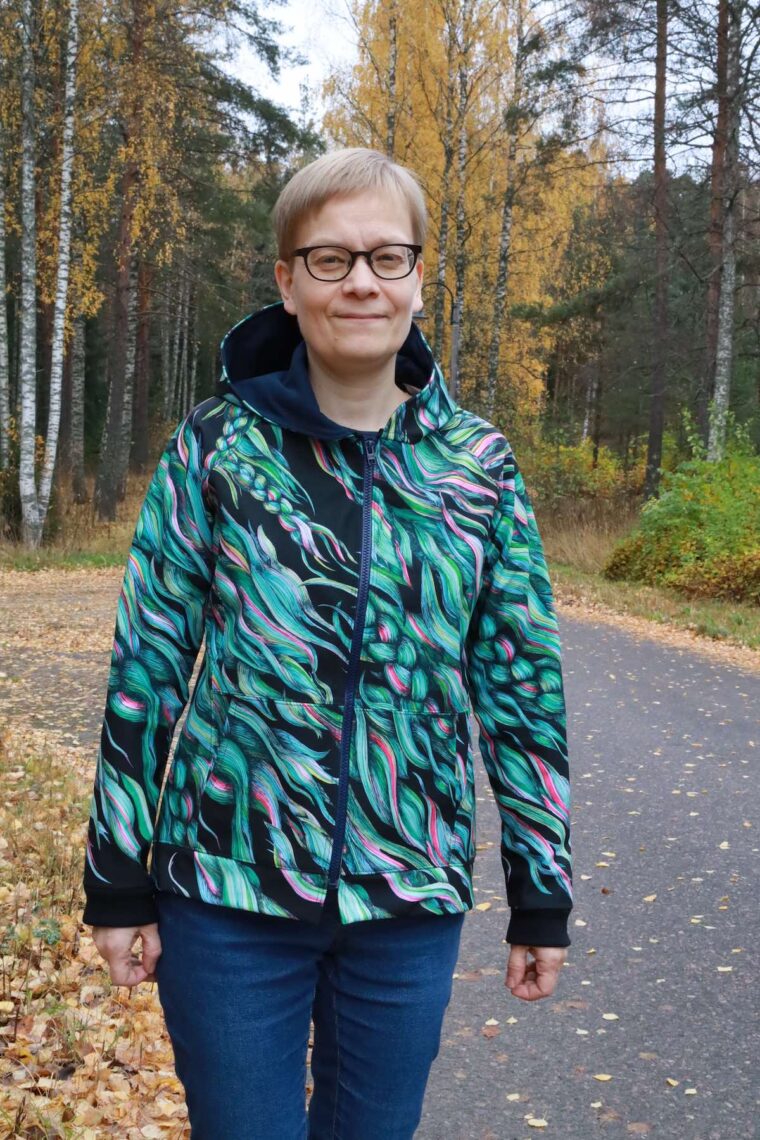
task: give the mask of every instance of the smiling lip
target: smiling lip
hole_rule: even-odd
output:
[[[374,320],[385,319],[384,315],[378,314],[352,314],[348,313],[346,314],[337,314],[339,319],[358,320]]]

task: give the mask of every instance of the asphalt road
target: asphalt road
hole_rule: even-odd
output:
[[[482,767],[479,771],[477,897],[491,906],[467,915],[453,993],[416,1140],[528,1140],[539,1135],[564,1140],[650,1136],[659,1140],[760,1140],[760,1013],[758,950],[760,932],[758,770],[760,762],[760,673],[749,673],[594,621],[580,622],[563,612],[561,622],[569,719],[576,907],[571,918],[571,946],[556,995],[540,1002],[522,1003],[505,990],[507,908],[500,861],[498,817]],[[74,649],[53,632],[45,636],[45,650],[24,648],[23,621],[0,662],[0,710],[33,725],[56,730],[94,750],[101,721],[117,580],[87,586],[87,605],[66,604],[65,627],[81,611],[82,634]],[[49,624],[60,620],[49,599],[44,609]],[[90,635],[95,618],[102,637]]]
[[[497,813],[481,765],[478,816],[479,853],[475,870],[479,901],[493,901],[489,910],[468,914],[441,1047],[429,1082],[418,1140],[527,1140],[539,1136],[576,1140],[649,1136],[661,1140],[760,1140],[759,853],[760,677],[605,625],[562,618],[573,798],[572,825],[575,889],[568,958],[554,997],[530,1004],[511,997],[503,985],[508,948]],[[482,1035],[488,1018],[498,1020],[494,1037]]]

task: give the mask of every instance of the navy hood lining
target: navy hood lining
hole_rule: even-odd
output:
[[[334,439],[356,434],[355,430],[335,422],[321,412],[309,379],[306,347],[296,318],[287,312],[280,302],[245,318],[230,330],[221,345],[223,371],[218,390],[221,396],[231,391],[243,402],[267,418],[290,430],[328,439]],[[400,389],[414,397],[430,382],[435,366],[432,354],[417,327],[413,324],[398,354],[395,381]]]

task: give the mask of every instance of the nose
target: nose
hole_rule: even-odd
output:
[[[378,291],[378,280],[365,257],[359,256],[355,260],[350,272],[343,280],[344,291],[351,292],[361,295],[366,295]]]

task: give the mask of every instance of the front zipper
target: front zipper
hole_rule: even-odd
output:
[[[372,500],[374,468],[377,445],[381,432],[371,435],[362,435],[363,461],[362,537],[360,550],[359,579],[355,616],[347,675],[341,736],[341,748],[338,793],[333,845],[328,876],[328,888],[336,888],[339,880],[346,824],[348,791],[350,768],[350,744],[353,727],[355,688],[358,675],[367,606],[372,547]]]

